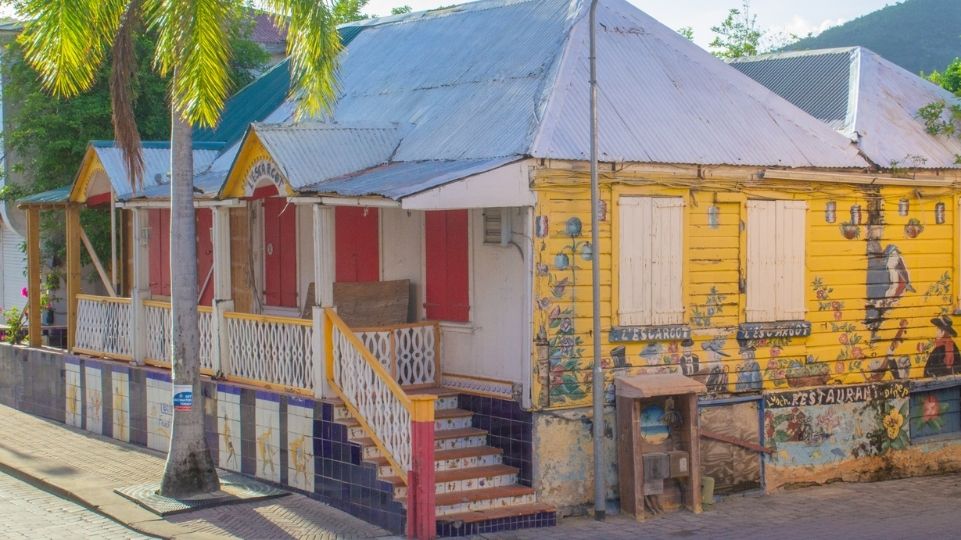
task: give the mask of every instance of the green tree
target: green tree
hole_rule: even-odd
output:
[[[750,11],[750,4],[748,0],[744,0],[740,9],[736,8],[730,9],[726,18],[717,26],[710,28],[715,35],[715,37],[708,46],[713,49],[712,53],[716,56],[723,59],[733,59],[748,56],[758,55],[760,41],[765,33],[758,28],[756,15],[752,15]]]
[[[9,112],[4,138],[12,153],[6,157],[13,173],[25,174],[24,181],[19,185],[7,183],[4,198],[13,199],[68,185],[73,181],[89,140],[109,139],[113,137],[109,86],[110,66],[105,64],[99,66],[94,82],[89,91],[72,97],[52,96],[45,92],[33,69],[24,60],[22,46],[14,40],[3,50],[4,98],[15,106]],[[147,140],[169,139],[170,115],[166,91],[169,80],[156,74],[147,62],[138,63],[131,85],[131,91],[134,114],[142,137]],[[238,89],[252,81],[253,73],[263,69],[269,56],[259,45],[249,40],[252,24],[246,22],[234,26],[231,41],[231,88]],[[43,215],[44,258],[64,259],[63,213],[52,212]],[[110,246],[108,214],[98,210],[84,210],[81,217],[85,229],[98,253],[106,253]],[[137,58],[151,58],[154,54],[155,35],[139,34],[135,41],[135,53]]]
[[[165,496],[178,497],[217,490],[220,484],[204,436],[202,395],[200,385],[193,184],[192,126],[215,126],[230,88],[230,21],[237,21],[249,4],[243,0],[19,0],[13,3],[28,21],[19,39],[28,62],[37,70],[46,89],[59,96],[73,96],[93,87],[99,67],[108,55],[112,60],[110,85],[115,136],[126,157],[136,188],[143,173],[143,162],[132,98],[132,88],[137,66],[134,43],[143,27],[157,34],[152,63],[161,76],[169,77],[171,160],[171,273],[173,277],[171,295],[171,360],[173,384],[190,386],[195,400],[189,411],[174,411],[170,445],[160,491]],[[328,111],[336,92],[334,70],[341,45],[333,12],[327,3],[313,0],[264,0],[263,5],[288,25],[288,53],[290,57],[292,96],[298,103],[298,116]]]
[[[332,10],[337,24],[341,24],[345,23],[369,18],[368,15],[361,13],[361,10],[365,8],[370,0],[336,0],[333,5]]]
[[[930,74],[924,75],[928,80],[942,87],[956,95],[961,96],[961,58],[955,58],[943,71],[934,70]]]
[[[690,26],[686,26],[677,29],[677,33],[684,37],[690,41],[694,41],[694,29]]]
[[[412,8],[408,5],[401,6],[392,8],[390,14],[393,15],[400,15],[410,13],[412,12]]]

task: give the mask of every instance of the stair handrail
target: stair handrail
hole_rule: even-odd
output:
[[[326,377],[329,385],[361,427],[383,454],[394,471],[404,484],[408,483],[408,474],[413,467],[411,422],[434,422],[433,398],[425,405],[421,396],[409,396],[355,334],[353,330],[331,309],[325,309],[324,337],[325,341]],[[364,376],[369,376],[371,385],[381,388],[366,388],[362,386]]]

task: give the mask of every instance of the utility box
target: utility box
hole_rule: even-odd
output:
[[[619,490],[622,511],[640,519],[669,510],[685,507],[696,513],[701,512],[701,502],[697,395],[706,392],[705,384],[680,374],[648,374],[615,378],[616,395]]]

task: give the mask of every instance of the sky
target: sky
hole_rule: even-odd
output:
[[[810,32],[817,33],[895,2],[891,0],[809,0],[797,1],[775,0],[754,0],[750,2],[751,11],[757,15],[758,25],[772,34],[795,34],[803,36]],[[627,0],[674,30],[688,25],[694,29],[694,41],[705,48],[713,37],[710,28],[723,21],[729,9],[741,6],[741,0]],[[372,15],[388,15],[391,8],[406,4],[418,11],[461,2],[457,0],[370,0],[365,11]]]

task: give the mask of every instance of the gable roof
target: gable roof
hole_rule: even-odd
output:
[[[393,158],[397,161],[477,159],[514,155],[581,160],[588,156],[587,2],[580,0],[484,0],[445,9],[355,23],[364,29],[346,48],[339,70],[340,95],[328,120],[357,125],[411,124]],[[600,150],[601,160],[658,163],[727,164],[798,167],[862,167],[866,165],[849,142],[759,84],[737,72],[623,0],[601,0],[598,13]]]
[[[957,168],[956,158],[961,154],[961,142],[955,138],[928,134],[916,112],[925,105],[939,101],[961,105],[961,100],[942,88],[911,73],[863,47],[842,48],[769,54],[732,61],[732,66],[761,83],[857,143],[866,157],[880,167]]]

